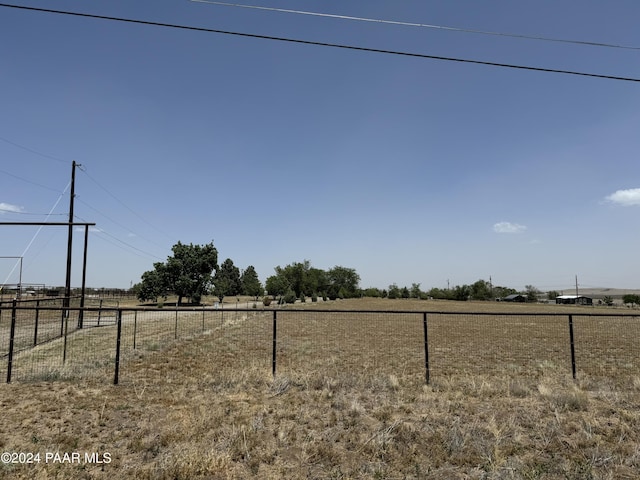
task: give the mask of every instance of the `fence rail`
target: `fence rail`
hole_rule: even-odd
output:
[[[432,378],[460,374],[480,374],[537,375],[542,365],[552,365],[571,376],[584,375],[612,378],[623,382],[640,376],[640,315],[593,313],[480,313],[424,311],[371,311],[280,309],[220,309],[199,307],[155,309],[108,307],[67,307],[13,302],[0,306],[0,371],[6,372],[6,382],[93,378],[117,384],[127,377],[127,365],[146,352],[164,352],[173,342],[189,339],[200,352],[211,356],[213,362],[232,363],[239,369],[252,366],[277,375],[281,373],[290,375],[320,372],[325,375],[385,372],[412,381],[430,383]]]

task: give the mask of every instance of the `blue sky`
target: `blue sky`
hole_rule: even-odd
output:
[[[254,264],[263,282],[275,266],[308,259],[316,267],[348,266],[359,271],[362,287],[419,284],[425,289],[473,282],[481,278],[515,288],[572,289],[576,274],[583,287],[640,288],[638,245],[640,234],[640,83],[627,82],[379,54],[0,8],[0,221],[46,221],[66,221],[72,159],[83,165],[76,175],[76,220],[97,223],[89,238],[88,286],[127,287],[155,262],[165,260],[176,242],[203,244],[214,240],[221,261],[230,257],[240,269]],[[640,78],[639,51],[254,10],[177,0],[30,1],[13,4],[399,51]],[[247,4],[325,13],[640,47],[640,4],[634,0],[610,2],[541,0],[537,2],[487,1],[330,1],[256,0]],[[0,233],[0,256],[23,256],[23,282],[64,285],[67,229],[34,227],[4,227]],[[80,285],[83,232],[74,236],[73,285]],[[0,259],[0,281],[16,282],[15,260]]]

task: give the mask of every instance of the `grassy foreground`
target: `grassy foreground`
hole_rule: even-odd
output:
[[[298,342],[295,356],[285,357],[275,379],[269,374],[269,343],[256,344],[241,324],[228,326],[222,336],[215,331],[146,351],[127,359],[123,383],[117,387],[90,377],[70,381],[0,384],[0,452],[40,453],[41,462],[32,464],[0,463],[0,478],[17,479],[308,479],[635,479],[640,471],[640,376],[624,382],[580,375],[574,382],[564,367],[542,360],[527,377],[494,369],[491,375],[461,373],[435,376],[427,387],[418,375],[404,374],[402,369],[382,367],[369,358],[371,368],[345,367],[330,363],[348,361],[340,352],[329,352],[324,364],[315,355],[305,368],[296,368],[315,347]],[[84,456],[94,454],[110,463],[86,463]],[[58,452],[60,461],[45,461],[45,454]],[[73,461],[76,452],[81,461]]]
[[[131,366],[133,380],[126,386],[67,382],[1,385],[0,404],[3,419],[0,430],[0,450],[12,452],[109,453],[110,464],[63,464],[0,465],[0,478],[85,479],[91,478],[156,479],[330,478],[447,479],[479,478],[536,479],[637,478],[640,467],[640,380],[623,389],[582,379],[576,382],[543,366],[540,378],[521,380],[505,377],[457,377],[437,380],[432,386],[404,385],[393,375],[371,376],[354,373],[331,378],[319,373],[296,376],[278,375],[274,381],[262,368],[234,369],[232,362],[220,368],[209,355],[193,355],[194,342],[150,355]]]

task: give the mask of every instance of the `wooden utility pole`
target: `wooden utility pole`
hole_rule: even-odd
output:
[[[67,261],[66,272],[65,293],[64,306],[68,308],[70,304],[71,288],[71,275],[72,255],[72,251],[74,212],[75,184],[75,171],[77,164],[73,160],[72,165],[71,187],[70,194],[69,220],[68,235]]]

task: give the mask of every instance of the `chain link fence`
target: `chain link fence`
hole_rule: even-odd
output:
[[[0,371],[6,374],[5,380],[23,382],[86,379],[118,383],[127,381],[127,368],[147,354],[162,354],[175,344],[195,355],[206,355],[214,376],[218,367],[231,365],[238,371],[253,369],[291,378],[339,378],[346,382],[351,377],[392,378],[396,381],[416,383],[458,374],[481,375],[537,376],[543,368],[552,367],[574,377],[581,375],[612,378],[623,383],[640,376],[640,316],[627,314],[495,313],[266,309],[166,308],[161,309],[84,307],[22,303],[0,304]]]

